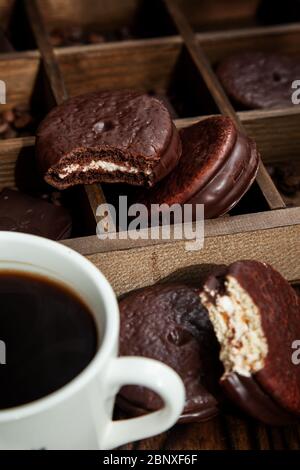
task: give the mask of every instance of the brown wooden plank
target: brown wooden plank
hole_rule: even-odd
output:
[[[60,104],[67,99],[67,94],[63,78],[59,67],[54,55],[52,46],[51,45],[40,14],[39,5],[37,0],[27,0],[25,3],[28,15],[33,32],[35,36],[38,47],[43,59],[43,62],[53,95],[57,104]]]
[[[300,228],[300,208],[289,208],[281,210],[234,216],[229,218],[226,217],[205,221],[205,240],[214,237],[224,237],[237,234],[245,234],[258,231],[266,231],[271,229],[296,226]],[[178,251],[181,251],[181,246],[183,242],[173,239],[171,231],[171,240],[153,240],[149,239],[139,240],[124,239],[106,240],[104,243],[95,236],[80,238],[64,241],[63,243],[79,252],[85,256],[113,251],[137,249],[147,247],[151,247],[169,245],[171,241],[176,247],[178,244]],[[298,243],[294,249],[298,250]],[[204,249],[207,250],[207,242]]]
[[[37,80],[40,63],[40,57],[39,53],[33,52],[26,52],[22,53],[0,54],[0,78],[7,84],[6,95],[6,105],[1,104],[1,109],[11,108],[17,105],[22,104],[29,105],[32,97]]]
[[[176,26],[182,37],[191,57],[205,82],[210,92],[222,114],[230,116],[238,128],[244,131],[242,124],[221,85],[198,41],[196,36],[193,31],[177,3],[170,0],[163,0]],[[263,162],[260,166],[257,178],[257,181],[268,204],[271,209],[276,209],[285,207],[284,201],[275,186],[264,167]]]
[[[73,95],[98,89],[117,89],[121,87],[135,88],[145,91],[162,89],[167,91],[170,83],[178,71],[176,64],[180,59],[180,53],[183,42],[177,37],[132,41],[126,44],[122,43],[106,44],[96,47],[85,46],[73,48],[57,49],[55,53],[59,62],[69,93]],[[244,111],[237,114],[248,134],[255,139],[264,162],[276,161],[299,158],[299,146],[300,106],[273,110],[266,110]],[[188,118],[176,120],[176,124],[179,128],[207,117],[203,115],[193,118]]]
[[[53,51],[41,13],[42,5],[39,0],[27,0],[26,5],[27,11],[31,26],[35,36],[38,47],[40,51],[45,69],[53,95],[57,105],[62,104],[68,97],[68,96],[64,80],[60,68]],[[106,202],[101,186],[96,184],[91,186],[85,185],[84,187],[93,213],[96,220],[96,211],[99,204]]]

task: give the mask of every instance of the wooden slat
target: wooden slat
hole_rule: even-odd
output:
[[[198,41],[196,36],[177,3],[171,0],[163,0],[178,30],[182,37],[192,59],[205,82],[210,92],[222,114],[229,116],[235,123],[238,129],[244,131],[242,124],[221,85]],[[284,202],[264,167],[264,163],[261,163],[257,177],[257,181],[264,196],[268,204],[271,209],[285,208]]]
[[[40,51],[45,69],[53,95],[57,105],[61,104],[69,97],[66,89],[65,84],[60,68],[53,51],[49,38],[40,10],[42,6],[38,0],[27,0],[25,2],[29,19],[38,47]],[[99,204],[106,202],[102,189],[98,184],[84,186],[89,202],[90,206],[96,220],[96,211]]]

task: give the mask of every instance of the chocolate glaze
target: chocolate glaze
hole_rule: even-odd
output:
[[[95,170],[87,181],[89,175],[83,174],[81,180],[74,177],[59,181],[57,174],[62,167],[67,164],[78,163],[83,166],[93,159],[101,158],[108,162],[125,163],[135,167],[142,171],[149,170],[154,173],[147,177],[146,184],[151,185],[162,178],[174,168],[181,154],[181,143],[175,127],[168,111],[158,99],[137,92],[120,90],[112,92],[95,92],[73,98],[52,110],[41,124],[37,132],[37,157],[40,168],[47,182],[62,189],[74,184],[83,183],[91,183],[96,181],[125,182],[138,185],[146,183],[138,176],[131,173],[130,177],[121,171],[104,174],[103,170]]]
[[[198,289],[179,284],[174,285],[157,285],[133,292],[120,301],[120,316],[121,320],[120,335],[120,355],[138,355],[160,360],[176,370],[184,382],[186,389],[186,404],[180,422],[207,420],[218,413],[218,400],[220,391],[218,382],[223,370],[222,366],[218,358],[219,348],[215,335],[206,310],[201,304]],[[161,399],[153,392],[142,387],[132,386],[126,386],[120,391],[118,403],[125,411],[138,415],[145,412],[159,409],[162,405]]]
[[[244,411],[254,418],[272,426],[278,426],[290,424],[296,422],[296,417],[286,412],[265,393],[255,379],[255,377],[245,377],[235,373],[231,373],[226,375],[221,379],[221,383],[229,398]]]
[[[280,107],[293,106],[292,99],[292,83],[300,73],[300,66],[299,59],[283,55],[279,53],[273,53],[257,51],[251,51],[247,52],[239,52],[223,60],[217,68],[217,74],[223,86],[231,99],[240,106],[244,108],[251,109],[276,108]]]
[[[55,240],[61,240],[69,237],[71,233],[72,225],[71,217],[63,207],[59,207],[42,200],[38,198],[34,198],[30,196],[11,189],[4,189],[0,194],[0,230],[20,232],[27,233],[44,237]]]
[[[237,131],[231,119],[227,117],[219,116],[206,119],[180,131],[183,147],[182,156],[177,166],[170,175],[152,189],[144,193],[140,199],[148,204],[166,204],[171,205],[176,203],[205,204],[205,217],[210,218],[219,216],[231,209],[243,196],[255,179],[259,162],[259,155],[254,142]]]

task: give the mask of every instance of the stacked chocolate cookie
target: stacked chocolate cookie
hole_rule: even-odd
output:
[[[186,405],[180,421],[202,421],[212,418],[222,407],[222,403],[228,399],[251,416],[267,424],[282,425],[292,422],[300,418],[300,366],[293,358],[296,342],[300,340],[300,297],[278,272],[269,265],[255,261],[240,261],[220,270],[217,274],[211,274],[199,288],[185,285],[158,285],[130,293],[120,301],[121,327],[120,334],[120,355],[140,355],[163,361],[175,369],[182,378],[186,388]],[[132,386],[123,388],[119,395],[119,406],[131,414],[139,414],[162,407],[160,401],[151,391]]]
[[[40,169],[47,183],[59,189],[64,189],[77,184],[89,184],[97,182],[122,183],[148,188],[140,194],[139,201],[148,204],[171,204],[176,203],[205,204],[205,217],[216,217],[230,210],[241,198],[255,179],[259,162],[259,155],[254,141],[238,131],[230,118],[219,116],[207,119],[178,132],[167,109],[161,101],[152,96],[132,91],[120,91],[111,92],[95,92],[73,98],[52,110],[41,124],[37,133],[37,157]]]

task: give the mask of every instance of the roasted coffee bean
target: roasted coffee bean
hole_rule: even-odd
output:
[[[7,109],[9,110],[5,110],[2,114],[3,118],[6,122],[11,123],[14,121],[15,117],[15,115],[12,109]]]

